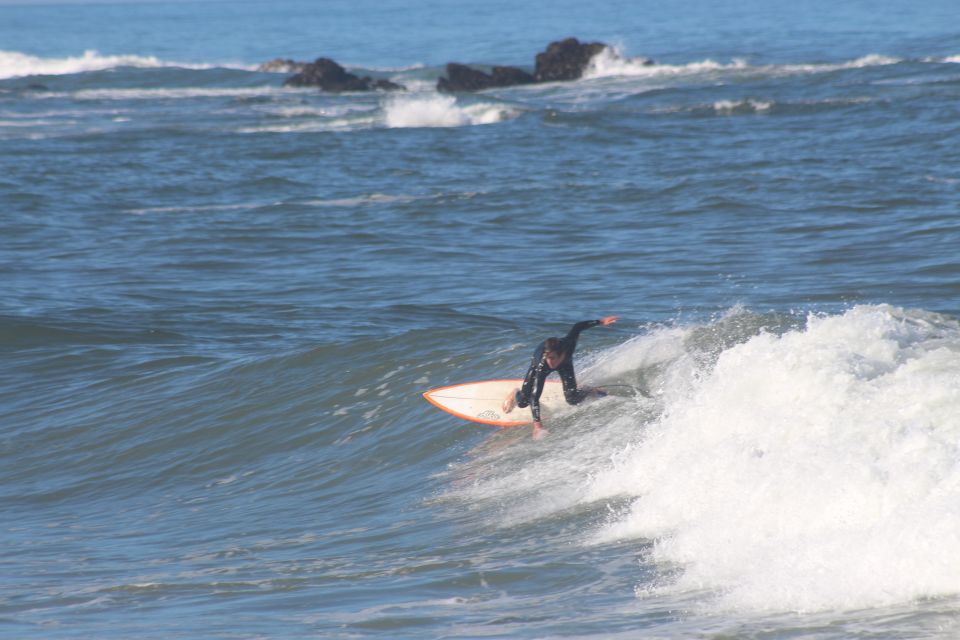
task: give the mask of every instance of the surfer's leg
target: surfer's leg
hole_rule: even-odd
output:
[[[578,389],[572,361],[569,357],[557,370],[562,382],[564,395],[566,402],[571,405],[579,404],[588,395],[585,391]]]
[[[579,404],[581,402],[587,397],[591,395],[590,390],[578,389],[564,389],[564,396],[567,403],[573,405]]]

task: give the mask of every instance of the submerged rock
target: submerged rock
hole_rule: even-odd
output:
[[[348,72],[340,65],[331,59],[327,58],[318,58],[317,60],[304,66],[302,70],[285,81],[285,86],[306,87],[314,86],[326,91],[335,92],[384,90],[382,91],[403,90],[403,86],[384,79],[374,79],[368,76],[360,77]]]

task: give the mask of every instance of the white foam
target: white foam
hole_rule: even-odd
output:
[[[748,112],[749,113],[764,113],[769,111],[773,106],[773,102],[749,99],[742,99],[740,100],[722,100],[714,103],[713,107],[716,112],[726,115]]]
[[[719,607],[758,610],[815,610],[867,607],[960,593],[960,325],[943,317],[884,306],[864,306],[833,317],[810,317],[806,328],[782,335],[762,334],[723,352],[714,367],[691,366],[690,359],[678,359],[673,391],[664,395],[663,414],[650,425],[643,442],[616,451],[608,468],[591,480],[587,500],[634,495],[633,507],[600,529],[594,540],[656,539],[653,560],[684,568],[674,589],[695,592],[706,588],[717,596]]]
[[[898,58],[876,54],[870,54],[847,62],[833,63],[770,65],[753,66],[742,59],[734,59],[726,64],[709,59],[683,64],[647,64],[646,58],[630,58],[615,48],[606,48],[592,59],[588,69],[584,74],[584,78],[625,77],[659,78],[692,75],[715,72],[754,72],[773,75],[812,73],[822,73],[839,70],[896,64],[902,61]]]
[[[688,75],[721,70],[738,70],[748,68],[747,62],[738,59],[726,64],[716,62],[710,59],[681,65],[661,64],[647,64],[645,58],[631,58],[624,55],[617,49],[608,47],[595,56],[584,74],[584,78],[596,78],[621,76],[630,77],[646,77],[655,78],[669,76]]]
[[[438,127],[455,127],[496,123],[518,116],[519,112],[499,104],[487,103],[480,103],[469,105],[460,105],[454,97],[435,93],[423,95],[407,95],[388,98],[384,104],[384,118],[386,126],[391,128]]]
[[[192,69],[208,69],[226,66],[253,71],[254,67],[235,65],[192,64],[163,61],[153,56],[125,55],[103,55],[94,50],[88,50],[79,56],[55,58],[44,58],[16,51],[0,50],[0,79],[4,79],[40,75],[61,75],[104,70],[121,67],[157,68],[164,67],[174,67]]]

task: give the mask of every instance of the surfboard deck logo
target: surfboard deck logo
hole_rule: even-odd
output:
[[[523,380],[519,379],[481,381],[452,385],[433,389],[423,393],[424,398],[435,406],[459,418],[491,426],[506,427],[532,425],[532,416],[529,408],[514,407],[511,412],[504,414],[502,407],[503,402],[509,393],[521,387]],[[546,417],[550,412],[566,405],[561,381],[556,380],[547,380],[540,399],[541,413]]]

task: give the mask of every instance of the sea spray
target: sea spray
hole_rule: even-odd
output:
[[[384,106],[384,115],[386,127],[393,128],[430,127],[455,127],[496,123],[517,116],[519,112],[501,105],[486,103],[460,105],[454,97],[440,94],[429,93],[396,97],[392,97],[386,100]]]

